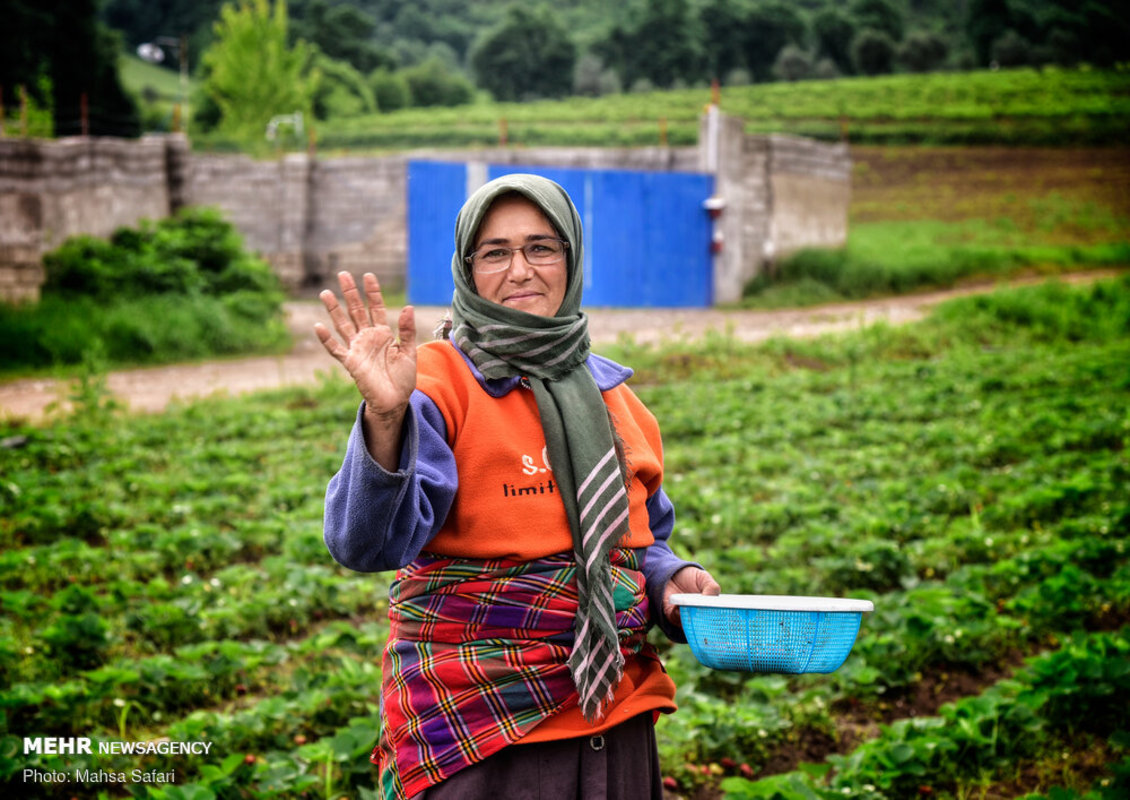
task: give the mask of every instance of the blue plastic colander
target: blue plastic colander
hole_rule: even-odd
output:
[[[714,669],[769,673],[829,673],[840,667],[853,647],[860,625],[862,613],[873,611],[873,603],[865,600],[800,596],[675,594],[671,599],[679,607],[683,627],[693,654],[703,664]]]

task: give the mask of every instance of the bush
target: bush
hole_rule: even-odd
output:
[[[599,57],[591,53],[586,53],[579,58],[574,69],[573,90],[575,95],[597,97],[609,94],[618,94],[622,89],[622,85],[619,75],[612,69],[607,67]]]
[[[283,292],[268,263],[245,252],[239,234],[213,209],[187,209],[172,218],[116,231],[108,241],[89,236],[75,236],[43,258],[47,275],[40,304],[23,307],[0,306],[0,371],[82,363],[86,353],[96,348],[111,363],[155,363],[220,354],[276,350],[287,344],[289,338],[281,313]]]
[[[938,69],[944,62],[948,54],[948,49],[944,40],[936,34],[921,32],[911,33],[896,49],[896,60],[909,71],[921,73],[928,72]]]
[[[412,105],[411,91],[408,83],[402,72],[392,72],[386,69],[380,69],[373,72],[369,78],[369,83],[376,101],[377,109],[382,112],[395,111]]]
[[[950,301],[940,305],[934,312],[935,323],[941,326],[962,327],[984,331],[1005,330],[1024,333],[1028,338],[1042,342],[1103,341],[1130,334],[1130,275],[1125,275],[1115,280],[1097,283],[1085,290],[1076,290],[1062,283],[1052,282],[1020,292],[1006,293],[1002,292]]]
[[[876,75],[890,73],[895,53],[895,45],[891,38],[885,34],[871,29],[863,29],[853,41],[851,49],[854,66],[858,72],[864,75]]]
[[[279,283],[267,263],[246,253],[238,233],[214,209],[190,208],[154,224],[144,220],[138,229],[120,228],[107,241],[84,235],[71,238],[58,248],[44,256],[46,275],[43,294],[64,297],[82,296],[104,301],[166,293],[217,295],[245,289],[271,294],[280,292]]]
[[[781,80],[794,82],[799,80],[803,80],[810,77],[813,70],[812,59],[803,49],[794,44],[788,44],[780,51],[774,63],[773,74]]]
[[[257,293],[244,291],[221,297],[169,294],[123,299],[103,305],[86,297],[45,297],[38,306],[15,308],[0,306],[0,371],[80,364],[92,347],[103,351],[109,364],[154,364],[219,355],[253,352],[275,352],[289,344],[289,335],[275,299]]]
[[[348,62],[335,60],[321,54],[316,60],[316,65],[322,76],[313,98],[313,112],[315,117],[320,120],[342,117],[350,117],[374,113],[379,107],[374,98],[374,93],[369,82]]]
[[[432,58],[420,64],[402,71],[410,90],[413,104],[417,106],[453,106],[469,103],[473,98],[474,92],[472,84],[463,76],[450,70],[437,58]]]
[[[993,42],[991,50],[993,61],[1002,67],[1017,67],[1032,63],[1032,48],[1030,43],[1016,31],[1009,29]]]

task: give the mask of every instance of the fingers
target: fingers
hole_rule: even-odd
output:
[[[415,351],[417,330],[415,322],[414,309],[412,306],[405,306],[401,311],[398,320],[398,334],[401,349],[408,353],[412,353]]]
[[[368,299],[370,313],[373,323],[377,325],[387,325],[386,309],[378,280],[374,274],[366,272],[363,276],[363,283],[366,295]]]
[[[316,322],[314,329],[316,335],[329,354],[343,364],[354,339],[363,328],[388,328],[387,311],[378,280],[374,274],[368,272],[363,275],[364,298],[355,280],[348,271],[338,272],[338,278],[345,304],[344,308],[330,289],[321,291],[319,298],[326,309],[340,338],[336,339],[324,325]],[[417,331],[414,310],[411,306],[404,306],[398,318],[398,345],[400,350],[415,356]]]
[[[386,308],[378,281],[374,274],[368,273],[363,274],[364,298],[352,274],[346,271],[340,271],[337,276],[345,306],[344,309],[331,290],[323,290],[318,296],[329,314],[337,332],[346,342],[350,341],[360,329],[373,326],[387,326]]]
[[[321,323],[315,323],[314,328],[315,334],[321,343],[330,355],[340,362],[342,362],[346,354],[346,350],[342,346],[338,340],[334,338],[327,328]]]
[[[705,595],[719,595],[721,592],[721,587],[713,577],[707,571],[700,571],[696,578],[699,585],[699,592]]]
[[[720,587],[710,574],[703,569],[689,564],[677,571],[671,580],[676,591],[692,593],[709,594],[720,594]]]
[[[339,284],[342,290],[342,294],[351,320],[355,329],[359,329],[371,326],[373,322],[360,291],[357,286],[352,275],[347,272],[343,271],[338,273]],[[367,283],[370,275],[366,274],[364,279]]]
[[[706,595],[719,595],[721,591],[720,585],[709,573],[699,567],[687,566],[676,572],[668,582],[665,588],[663,600],[663,613],[672,624],[681,625],[681,616],[679,607],[670,601],[670,595],[677,593],[696,593]]]
[[[349,341],[355,335],[357,330],[341,307],[334,293],[330,290],[326,289],[319,294],[319,298],[328,312],[336,331],[344,340]]]

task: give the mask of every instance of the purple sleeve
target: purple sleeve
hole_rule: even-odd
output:
[[[653,620],[664,634],[674,642],[685,643],[686,637],[680,626],[672,626],[662,613],[663,590],[667,583],[678,570],[686,566],[700,566],[681,559],[673,553],[668,542],[674,526],[674,506],[661,487],[647,501],[650,527],[655,540],[646,550],[643,568],[649,603]]]
[[[350,434],[342,467],[329,482],[326,493],[324,517],[324,540],[334,560],[346,567],[362,572],[372,572],[399,568],[412,561],[441,527],[451,506],[458,484],[454,455],[447,443],[444,419],[432,401],[417,390],[412,396],[404,421],[403,443],[398,470],[390,473],[374,461],[365,446],[361,424],[362,404]]]

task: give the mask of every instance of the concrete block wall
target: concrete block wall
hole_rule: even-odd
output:
[[[291,290],[311,293],[336,285],[335,274],[343,269],[357,274],[372,270],[387,289],[404,289],[407,252],[406,180],[408,160],[422,159],[489,164],[538,165],[571,168],[606,168],[656,170],[695,170],[698,148],[500,148],[469,151],[417,151],[405,156],[320,158],[308,164],[307,204],[302,218],[298,198],[281,184],[283,165],[277,177],[270,167],[243,160],[225,175],[223,164],[232,157],[210,157],[206,176],[198,166],[187,195],[193,203],[221,206],[244,234],[248,245],[270,260]],[[256,182],[263,219],[248,219],[249,202],[246,189],[231,185],[231,181]],[[290,247],[302,223],[306,227],[299,252]],[[288,174],[297,175],[299,156],[289,156],[295,162]]]
[[[306,189],[309,172],[309,159],[303,154],[289,155],[282,159],[261,161],[240,155],[193,154],[189,160],[183,191],[184,202],[188,205],[217,207],[242,235],[246,247],[268,259],[285,285],[292,286],[301,282],[303,271],[301,252],[305,234],[308,199]]]
[[[846,243],[850,189],[851,161],[847,143],[825,143],[793,136],[744,134],[742,120],[708,112],[700,127],[700,170],[715,173],[716,193],[726,204],[714,228],[721,234],[721,250],[715,257],[715,301],[728,304],[740,300],[745,284],[773,267],[779,259],[803,247],[838,247]]]
[[[771,187],[772,211],[768,236],[770,261],[805,247],[838,247],[847,243],[847,214],[851,196],[851,168],[850,155],[846,143],[832,145],[792,136],[772,135],[766,138],[770,148],[769,170]]]
[[[55,141],[0,139],[0,299],[12,302],[37,301],[44,276],[41,256],[71,236],[82,233],[106,237],[119,227],[136,225],[140,219],[161,219],[171,213],[169,167],[176,165],[177,157],[168,151],[187,147],[187,142],[176,137],[148,137],[137,140],[74,137]]]
[[[725,203],[715,223],[715,236],[720,249],[714,257],[714,297],[716,303],[733,303],[740,299],[744,285],[763,268],[765,244],[768,240],[772,202],[769,169],[771,151],[764,137],[751,137],[744,134],[742,120],[719,114],[712,120],[709,113],[703,119],[699,141],[704,143],[700,155],[700,171],[715,173],[715,196]]]
[[[17,303],[38,301],[40,287],[45,278],[41,260],[42,252],[42,234],[43,204],[38,195],[29,192],[11,191],[0,191],[0,300]]]
[[[0,139],[0,301],[36,300],[43,278],[41,255],[75,233],[106,234],[144,218],[158,219],[185,205],[218,206],[241,234],[247,247],[266,258],[291,292],[313,292],[334,284],[337,271],[374,272],[389,289],[404,288],[407,251],[407,160],[419,158],[483,164],[487,163],[585,168],[713,172],[717,193],[727,204],[715,227],[722,235],[722,249],[715,257],[715,301],[722,303],[737,301],[745,284],[779,257],[801,246],[841,244],[845,241],[850,184],[850,158],[845,145],[830,145],[792,137],[745,135],[741,121],[713,111],[704,116],[699,146],[678,148],[503,148],[468,151],[418,151],[404,156],[319,158],[305,152],[262,161],[243,156],[191,153],[183,136],[148,137],[142,140],[80,139],[42,142]]]
[[[383,286],[391,290],[403,290],[405,283],[405,268],[407,256],[407,211],[406,198],[407,158],[397,156],[382,158],[350,157],[318,160],[311,173],[310,199],[304,255],[303,287],[311,291],[326,287],[336,287],[335,275],[342,269],[357,274],[370,270],[377,276]]]

